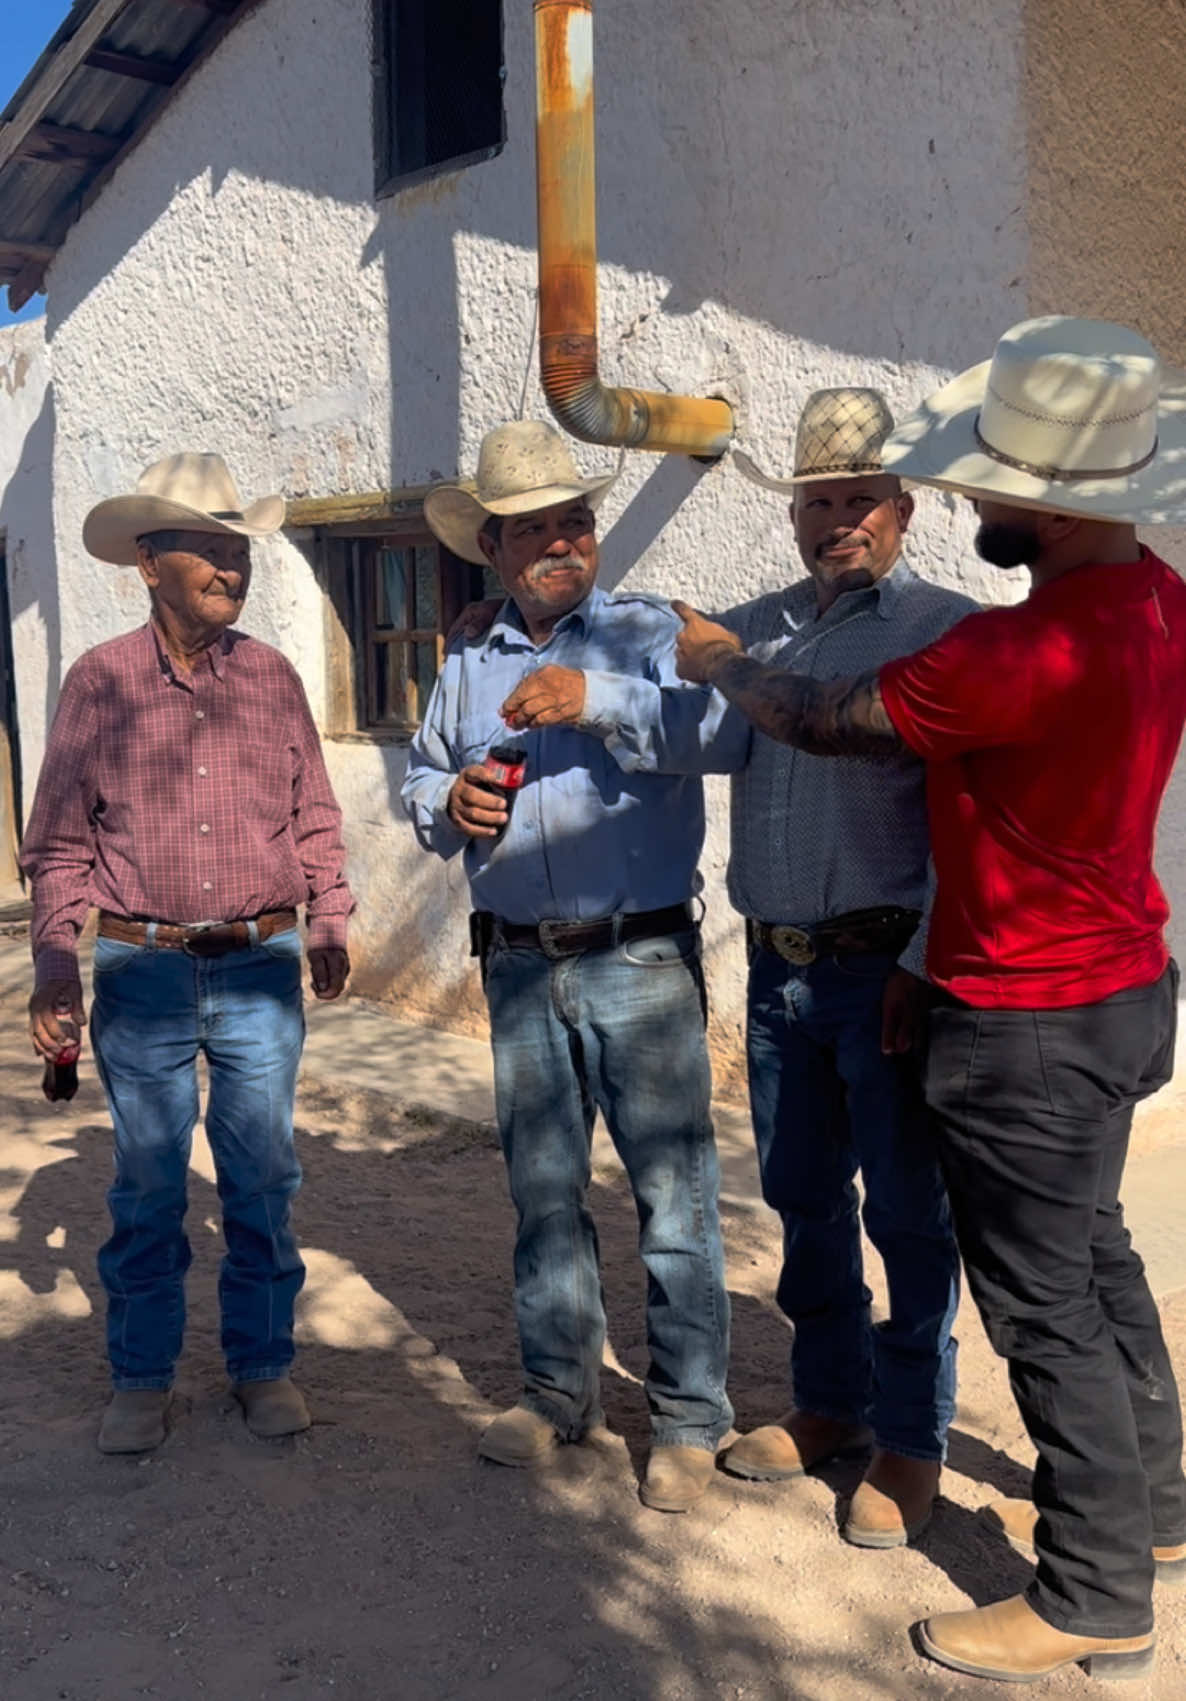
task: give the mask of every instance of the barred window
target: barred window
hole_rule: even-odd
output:
[[[502,0],[375,0],[375,138],[377,194],[388,194],[444,170],[453,170],[497,155],[505,143],[503,31]]]

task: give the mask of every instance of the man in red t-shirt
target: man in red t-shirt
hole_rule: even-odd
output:
[[[1171,1076],[1179,978],[1162,939],[1168,908],[1152,868],[1157,815],[1186,721],[1186,584],[1137,541],[1136,525],[1186,520],[1186,376],[1164,373],[1151,346],[1125,327],[1051,317],[1020,324],[1002,338],[992,359],[955,379],[898,428],[883,454],[898,475],[972,495],[979,516],[978,553],[1002,569],[1029,567],[1033,588],[1023,604],[971,615],[925,650],[860,678],[819,683],[747,659],[727,632],[685,609],[680,673],[713,684],[769,735],[818,754],[893,754],[904,747],[925,759],[937,888],[926,967],[938,990],[925,1080],[968,1280],[1037,1452],[1032,1506],[1007,1501],[994,1516],[1013,1546],[1038,1556],[1027,1593],[973,1611],[938,1615],[917,1628],[923,1651],[956,1670],[1007,1680],[1030,1679],[1078,1661],[1107,1676],[1140,1671],[1153,1660],[1153,1575],[1186,1575],[1186,1500],[1179,1398],[1154,1302],[1124,1224],[1119,1191],[1135,1104]]]

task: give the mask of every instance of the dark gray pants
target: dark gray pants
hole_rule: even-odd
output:
[[[1168,1081],[1172,1071],[1178,978],[1173,964],[1159,981],[1091,1005],[1059,1010],[977,1010],[951,1001],[939,1003],[932,1016],[925,1091],[939,1124],[940,1154],[969,1284],[993,1347],[1008,1360],[1012,1390],[1038,1456],[1032,1494],[1040,1516],[1036,1539],[1039,1566],[1027,1598],[1036,1612],[1058,1630],[1093,1636],[1133,1636],[1152,1628],[1153,1546],[1186,1542],[1186,1506],[1180,1404],[1155,1305],[1125,1225],[1119,1195],[1135,1103]]]

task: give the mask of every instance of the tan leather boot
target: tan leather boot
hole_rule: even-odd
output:
[[[548,1420],[523,1405],[517,1405],[496,1418],[485,1430],[479,1442],[478,1451],[480,1457],[505,1466],[521,1468],[535,1463],[554,1449],[558,1442],[556,1430]]]
[[[939,1486],[941,1468],[937,1461],[924,1461],[876,1449],[864,1478],[853,1496],[842,1533],[849,1542],[862,1547],[883,1549],[901,1546],[922,1533],[930,1521]]]
[[[723,1468],[732,1475],[755,1481],[785,1480],[800,1476],[807,1470],[831,1458],[863,1453],[872,1443],[872,1434],[866,1427],[791,1409],[775,1424],[760,1427],[741,1437],[722,1458]]]
[[[303,1397],[290,1379],[286,1376],[278,1379],[242,1382],[234,1385],[233,1394],[243,1408],[247,1428],[258,1438],[275,1439],[307,1430],[311,1425],[311,1418]]]
[[[640,1488],[640,1499],[650,1508],[672,1513],[683,1513],[702,1498],[713,1478],[715,1470],[715,1453],[690,1446],[671,1445],[652,1448],[649,1456],[645,1476]]]
[[[1129,1638],[1094,1638],[1056,1631],[1036,1614],[1021,1595],[982,1608],[939,1615],[923,1622],[917,1629],[922,1650],[939,1663],[960,1672],[1007,1682],[1032,1681],[1070,1665],[1081,1664],[1090,1676],[1105,1678],[1139,1677],[1152,1668],[1155,1639],[1152,1632]]]
[[[129,1454],[151,1451],[162,1443],[166,1434],[166,1416],[171,1400],[171,1390],[116,1390],[103,1416],[97,1442],[99,1450],[106,1454]]]
[[[981,1508],[983,1519],[999,1532],[1015,1551],[1030,1559],[1036,1558],[1034,1538],[1038,1517],[1037,1510],[1030,1502],[1018,1499],[1007,1499]],[[1158,1581],[1170,1585],[1186,1585],[1186,1544],[1154,1546],[1153,1553]]]

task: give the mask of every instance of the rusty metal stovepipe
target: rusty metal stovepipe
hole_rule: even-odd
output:
[[[573,436],[592,443],[716,458],[725,452],[733,432],[733,411],[725,401],[605,386],[598,373],[592,0],[534,0],[537,71],[537,165],[541,379],[548,404],[560,424]]]

